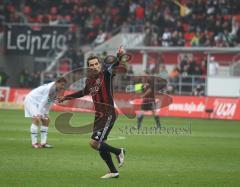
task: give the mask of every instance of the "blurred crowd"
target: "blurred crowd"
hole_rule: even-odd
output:
[[[52,25],[71,24],[70,32],[74,33],[75,38],[81,46],[85,44],[90,45],[93,47],[99,45],[119,31],[124,32],[145,32],[144,45],[149,46],[204,46],[231,47],[240,45],[240,0],[134,0],[67,0],[0,0],[0,34],[3,29],[3,22],[42,23]],[[152,74],[157,74],[159,73],[169,79],[173,84],[181,76],[195,75],[199,76],[206,75],[207,65],[207,58],[197,63],[192,54],[179,56],[178,64],[169,73],[163,63],[157,62],[153,69],[147,70]],[[60,59],[58,69],[61,74],[84,65],[84,53],[80,48],[76,49],[70,45],[69,49],[65,55]],[[30,78],[21,78],[18,80],[29,80],[20,85],[26,86],[30,83],[26,82],[35,82],[34,76],[29,75]],[[209,68],[214,75],[217,71],[218,65],[213,63]],[[129,73],[133,73],[132,67],[129,65]],[[198,79],[200,83],[204,81],[203,79]],[[50,78],[57,75],[49,75]],[[23,73],[24,77],[28,77]],[[38,72],[36,75],[40,76]]]
[[[169,65],[171,64],[166,65],[166,63],[163,58],[161,53],[155,58],[157,59],[154,64],[148,64],[146,68],[145,73],[162,77],[164,79],[168,80],[168,85],[166,89],[167,93],[172,94],[178,94],[178,93],[190,95],[203,95],[205,90],[206,75],[213,76],[217,75],[219,72],[219,68],[220,68],[219,64],[213,56],[209,57],[209,60],[207,55],[201,56],[203,57],[196,56],[191,53],[179,53],[178,58],[178,63],[175,65]]]
[[[0,68],[0,86],[7,86],[7,82],[9,78],[8,74],[6,73],[4,68]]]
[[[240,41],[240,32],[239,28],[240,18],[240,0],[198,0],[194,1],[190,0],[183,0],[175,1],[177,0],[163,1],[159,0],[149,4],[141,5],[144,9],[145,14],[143,18],[144,22],[146,36],[145,41],[145,45],[152,46],[204,46],[209,46],[226,47],[239,45]]]
[[[203,86],[201,86],[205,84],[205,77],[207,73],[207,56],[203,57],[204,58],[199,61],[197,61],[195,57],[191,54],[182,54],[184,55],[179,55],[178,65],[175,66],[169,74],[169,83],[170,81],[169,87],[169,91],[173,93],[177,91],[179,92],[192,93],[192,95],[199,95],[204,94]],[[181,82],[183,86],[180,87],[177,83]],[[195,77],[190,77],[193,76]],[[193,87],[194,84],[194,89]]]
[[[97,45],[103,42],[113,34],[117,30],[124,32],[138,31],[138,28],[145,28],[142,30],[146,36],[144,41],[145,45],[152,46],[217,46],[222,47],[235,46],[240,43],[240,32],[239,28],[240,16],[240,0],[197,0],[195,1],[189,0],[123,0],[119,1],[115,0],[57,0],[21,0],[0,0],[0,31],[2,30],[1,21],[10,22],[46,23],[51,25],[66,24],[72,24],[71,32],[76,33],[81,44],[90,44]]]
[[[95,42],[96,45],[104,41],[108,38],[112,31],[120,27],[125,20],[127,19],[128,15],[128,7],[129,3],[128,0],[114,1],[100,0],[102,1],[94,0],[26,0],[22,1],[16,0],[1,0],[0,11],[1,19],[7,22],[43,23],[51,25],[68,24],[72,24],[71,31],[78,35],[79,42],[82,44]]]
[[[39,86],[40,80],[40,73],[39,71],[30,73],[28,70],[24,69],[23,69],[20,74],[19,77],[19,84],[21,88],[34,88],[38,86]]]

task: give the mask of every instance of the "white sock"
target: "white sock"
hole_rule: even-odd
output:
[[[45,145],[47,141],[48,127],[47,126],[43,126],[42,124],[41,129],[41,142],[42,146],[44,143]]]
[[[32,145],[37,143],[38,131],[38,126],[34,124],[31,124],[30,130],[31,134]]]

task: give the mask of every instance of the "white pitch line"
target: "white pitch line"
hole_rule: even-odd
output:
[[[127,138],[123,136],[119,136],[117,137],[111,137],[106,140],[112,140],[110,141],[115,140],[122,140]]]

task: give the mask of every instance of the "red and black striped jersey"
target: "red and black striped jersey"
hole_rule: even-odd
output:
[[[113,87],[112,83],[113,79],[113,74],[111,74],[108,70],[105,70],[101,71],[96,79],[87,79],[86,81],[86,85],[84,89],[84,94],[87,95],[91,95],[95,108],[95,110],[101,112],[105,109],[107,110],[107,108],[112,107],[110,106],[114,107],[113,94]]]
[[[155,80],[154,76],[147,76],[144,84],[143,83],[143,88],[142,90],[144,94],[143,93],[143,98],[153,98],[151,99],[155,98]]]
[[[100,112],[108,112],[115,111],[114,107],[113,94],[113,83],[114,71],[118,68],[120,64],[120,63],[119,59],[117,61],[111,64],[103,64],[102,69],[99,73],[96,74],[95,70],[90,70],[90,72],[86,80],[84,89],[69,95],[65,96],[66,99],[80,98],[86,95],[91,95],[95,107],[95,111]]]

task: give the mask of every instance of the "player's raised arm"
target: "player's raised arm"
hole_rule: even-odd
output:
[[[117,54],[113,64],[111,64],[108,68],[108,72],[112,74],[115,74],[119,72],[123,72],[124,71],[119,71],[119,69],[124,70],[125,73],[127,70],[126,64],[124,63],[123,62],[123,58],[122,58],[125,53],[125,51],[123,47],[124,46],[120,46],[117,51]]]

